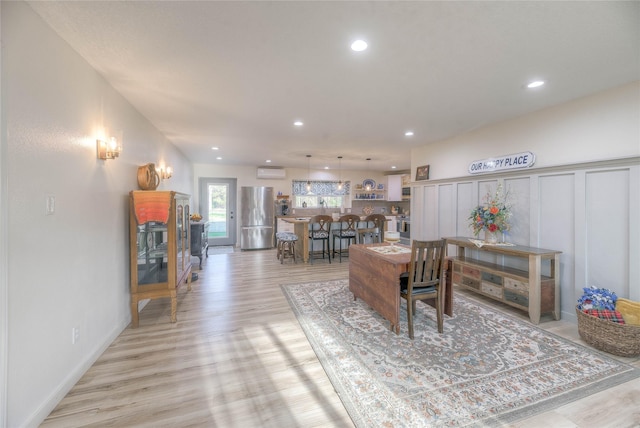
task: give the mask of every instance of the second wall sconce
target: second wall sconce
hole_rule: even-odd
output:
[[[168,179],[172,177],[172,168],[170,167],[161,167],[159,171],[160,178],[163,180]]]

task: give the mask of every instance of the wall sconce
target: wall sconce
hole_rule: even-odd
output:
[[[168,179],[172,177],[172,168],[170,167],[161,167],[159,171],[159,175],[162,180]]]
[[[122,145],[120,141],[114,137],[112,137],[107,140],[103,139],[97,139],[97,154],[98,158],[104,160],[117,158],[122,151]]]

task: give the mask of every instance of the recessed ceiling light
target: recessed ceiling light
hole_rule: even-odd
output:
[[[394,166],[391,166],[391,169],[395,169],[398,167]]]
[[[271,163],[271,161],[272,160],[268,159],[264,162],[269,163]]]
[[[327,170],[329,169],[329,166],[325,166],[324,169]]]
[[[546,81],[538,80],[537,81],[533,81],[527,84],[527,88],[531,88],[530,89],[539,87],[544,85]]]
[[[219,150],[219,148],[217,147],[213,147],[210,149],[215,150]]]
[[[301,121],[295,121],[294,124],[294,126],[303,126],[303,122]]]
[[[216,157],[216,160],[222,160],[222,157]]]
[[[404,135],[407,137],[409,137],[414,136],[414,132],[412,131],[406,131]]]
[[[364,40],[355,40],[351,45],[351,49],[357,52],[363,51],[367,49],[368,45],[367,44]]]

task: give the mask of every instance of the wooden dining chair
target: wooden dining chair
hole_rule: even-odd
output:
[[[407,313],[409,337],[414,340],[413,320],[416,310],[416,300],[436,299],[437,328],[439,333],[443,333],[443,298],[446,285],[444,264],[446,241],[444,239],[433,241],[424,241],[412,240],[411,259],[408,273],[400,275],[400,296],[407,301]]]
[[[332,252],[334,259],[337,250],[339,254],[339,259],[341,263],[343,245],[343,240],[347,240],[347,250],[351,243],[355,242],[357,238],[357,232],[356,230],[360,221],[360,216],[353,214],[347,214],[340,217],[338,220],[339,227],[332,231],[333,235]],[[336,249],[336,240],[338,240],[339,247]]]
[[[375,227],[368,228],[357,228],[357,241],[359,244],[374,243],[380,243],[382,242],[381,238],[381,234],[379,228]]]
[[[331,262],[331,257],[329,243],[331,229],[332,217],[328,215],[316,215],[309,220],[309,260],[312,264],[314,258],[313,253],[314,241],[322,241],[322,257],[324,260],[325,254],[325,245],[326,247],[326,254],[330,264]]]
[[[373,227],[378,229],[380,237],[379,238],[379,242],[384,242],[384,237],[385,225],[387,220],[385,216],[381,214],[370,214],[364,219],[367,224],[367,228]]]

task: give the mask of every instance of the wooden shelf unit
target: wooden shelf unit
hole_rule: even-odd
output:
[[[130,257],[131,279],[130,278],[132,327],[138,327],[139,321],[138,302],[146,299],[171,298],[171,322],[176,322],[177,302],[177,288],[185,282],[191,291],[191,265],[189,211],[189,195],[171,191],[131,191],[130,196]],[[148,221],[139,225],[136,215],[136,207],[134,201],[134,194],[146,192],[164,193],[170,201],[169,214],[167,222]]]
[[[354,196],[353,200],[366,201],[386,201],[386,189],[375,189],[368,190],[362,189],[355,189]]]
[[[484,245],[479,247],[465,237],[446,238],[448,245],[453,245],[457,247],[457,256],[450,258],[453,266],[452,279],[453,284],[463,287],[528,312],[531,321],[535,324],[539,323],[541,314],[551,313],[556,320],[560,319],[560,304],[559,259],[560,251],[521,246]],[[494,263],[484,261],[465,255],[466,249],[497,254],[502,256],[524,258],[528,260],[528,270],[522,270]],[[542,261],[549,262],[549,276],[541,275]]]

